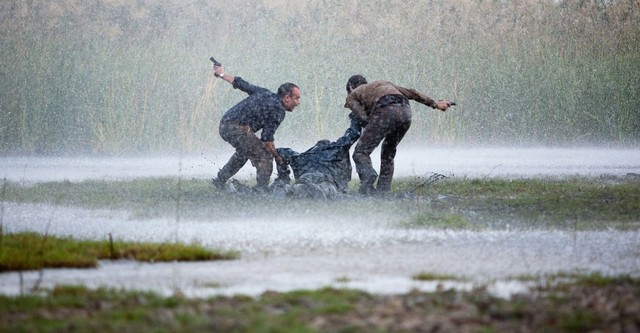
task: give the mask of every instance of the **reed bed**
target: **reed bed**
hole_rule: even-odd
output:
[[[302,105],[289,115],[277,134],[278,145],[302,149],[320,139],[336,139],[348,127],[347,112],[343,107],[345,82],[351,74],[360,73],[372,80],[386,79],[424,92],[436,98],[455,100],[459,104],[444,115],[414,103],[414,123],[406,139],[407,144],[452,144],[636,145],[640,138],[640,31],[640,6],[636,0],[596,1],[517,1],[470,2],[458,0],[388,2],[384,1],[332,1],[300,2],[282,0],[238,1],[231,6],[220,1],[194,2],[144,0],[136,2],[60,0],[39,3],[11,0],[0,3],[0,154],[79,154],[198,153],[225,145],[217,135],[217,123],[223,113],[245,95],[213,77],[208,59],[212,54],[224,63],[227,71],[275,91],[281,82],[296,82],[303,90]]]

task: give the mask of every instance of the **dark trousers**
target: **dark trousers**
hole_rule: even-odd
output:
[[[353,158],[360,181],[360,193],[365,194],[369,194],[373,189],[374,183],[378,175],[373,167],[370,156],[374,149],[384,140],[381,147],[381,158],[380,175],[376,189],[381,192],[387,192],[391,190],[391,186],[394,170],[394,160],[398,145],[410,127],[412,115],[410,105],[403,103],[391,104],[382,107],[378,107],[371,112],[368,124],[364,129],[362,134],[356,146],[353,154]]]
[[[235,175],[246,163],[249,159],[256,169],[257,187],[268,187],[270,176],[273,170],[273,158],[262,142],[249,127],[236,124],[221,123],[219,127],[219,133],[222,138],[233,146],[236,150],[230,159],[218,173],[218,180],[225,182]]]

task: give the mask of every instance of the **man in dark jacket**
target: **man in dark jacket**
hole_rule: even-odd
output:
[[[214,65],[215,76],[229,82],[234,88],[246,92],[249,96],[234,106],[224,114],[220,122],[219,131],[220,137],[237,149],[230,159],[213,180],[214,185],[220,188],[224,188],[227,181],[239,171],[249,159],[256,169],[257,189],[265,190],[269,184],[270,176],[273,170],[273,158],[278,165],[286,163],[276,150],[274,143],[274,136],[275,132],[285,117],[286,111],[291,112],[300,102],[301,93],[299,87],[292,83],[283,83],[275,94],[268,90],[251,84],[241,78],[224,72],[224,67]],[[260,139],[255,133],[261,130]]]
[[[345,108],[349,108],[356,119],[363,124],[363,131],[353,153],[353,159],[361,182],[359,192],[365,195],[370,195],[373,191],[384,192],[390,191],[394,170],[394,160],[398,145],[410,127],[412,114],[408,99],[414,100],[435,109],[445,111],[453,104],[443,100],[437,102],[424,94],[413,89],[402,87],[387,81],[375,81],[370,83],[361,75],[354,75],[348,80],[346,88],[348,95],[346,99]],[[374,183],[378,175],[372,165],[370,154],[382,141],[380,175],[376,189]]]

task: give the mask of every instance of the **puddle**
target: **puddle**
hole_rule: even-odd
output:
[[[17,273],[0,274],[0,293],[14,294],[37,284],[48,288],[58,284],[81,284],[93,287],[103,286],[152,290],[164,294],[170,294],[177,290],[189,296],[206,296],[216,294],[240,294],[256,295],[268,290],[283,291],[331,286],[357,288],[376,293],[402,293],[412,289],[433,290],[437,283],[415,281],[411,277],[422,272],[466,277],[468,282],[446,282],[450,287],[467,288],[480,284],[489,284],[497,294],[508,294],[519,290],[517,282],[506,283],[511,277],[570,272],[599,272],[603,274],[640,274],[639,233],[613,231],[591,232],[543,231],[453,231],[397,228],[384,222],[385,217],[364,221],[307,219],[270,221],[258,220],[205,222],[201,221],[182,221],[179,225],[167,219],[135,220],[121,212],[84,210],[80,209],[4,203],[4,227],[8,232],[33,231],[55,235],[71,235],[78,238],[105,239],[110,232],[114,238],[147,241],[197,241],[209,247],[238,250],[243,254],[239,260],[218,262],[172,263],[101,262],[99,268],[86,270],[60,269],[24,273],[21,280]]]

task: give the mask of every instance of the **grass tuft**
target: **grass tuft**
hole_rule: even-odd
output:
[[[2,246],[0,250],[0,272],[9,271],[35,270],[45,268],[89,268],[96,267],[98,259],[125,259],[150,262],[159,261],[192,261],[215,260],[226,260],[238,258],[238,254],[234,252],[224,252],[207,249],[195,244],[122,242],[76,240],[68,237],[56,237],[30,232],[4,234]]]
[[[454,280],[460,280],[460,278],[456,276],[444,274],[440,274],[428,272],[420,272],[410,277],[414,280],[421,281],[433,281]]]

